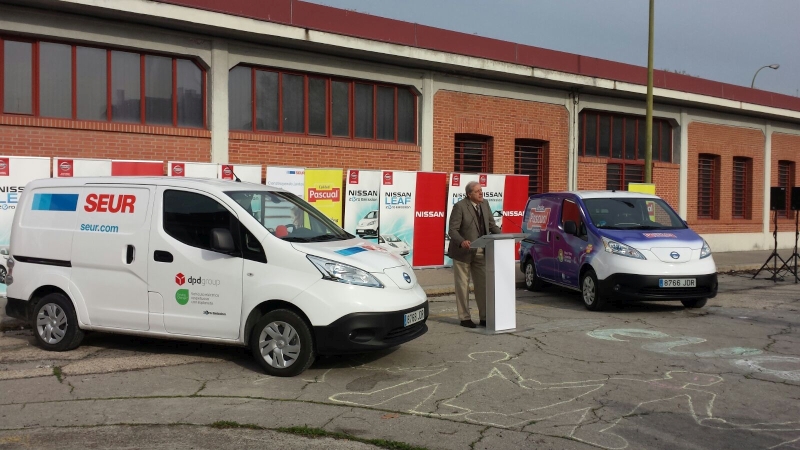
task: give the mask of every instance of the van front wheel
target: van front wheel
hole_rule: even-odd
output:
[[[36,339],[40,346],[46,350],[53,351],[66,351],[78,347],[83,339],[85,333],[79,328],[75,311],[71,302],[64,294],[56,292],[45,295],[39,301],[36,307],[32,325],[35,330]]]
[[[544,283],[538,276],[536,269],[533,262],[530,260],[524,264],[525,283],[526,289],[530,291],[537,291],[542,289]]]
[[[257,323],[252,332],[250,343],[253,355],[268,375],[288,377],[298,375],[310,367],[314,360],[313,340],[308,326],[304,320],[293,311],[286,309],[279,309],[270,312],[263,316]]]
[[[593,311],[599,311],[605,308],[605,299],[599,289],[598,281],[595,272],[589,268],[583,275],[580,282],[582,298],[587,309]]]

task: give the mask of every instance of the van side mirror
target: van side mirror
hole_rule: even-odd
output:
[[[0,249],[0,255],[8,255],[9,253],[7,248],[4,248]]]
[[[228,254],[234,252],[236,248],[234,242],[233,237],[229,229],[221,228],[214,228],[212,231],[212,235],[211,248],[215,251]]]
[[[570,220],[564,222],[564,231],[569,234],[574,235],[578,234],[577,233],[577,226],[575,222]]]

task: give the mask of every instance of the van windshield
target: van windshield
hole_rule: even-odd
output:
[[[354,236],[346,232],[318,210],[294,194],[287,192],[257,191],[231,191],[225,193],[230,197],[248,214],[255,218],[264,228],[277,237],[290,242],[315,242],[352,239]]]
[[[685,224],[666,202],[658,198],[594,198],[583,200],[589,215],[589,220],[599,229],[625,229],[648,230],[679,229],[687,228]]]

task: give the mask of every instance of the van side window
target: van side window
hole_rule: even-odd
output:
[[[197,193],[167,189],[164,193],[163,202],[163,226],[166,233],[177,240],[187,245],[207,250],[212,250],[211,245],[212,230],[216,228],[228,229],[234,237],[234,243],[241,249],[240,245],[238,245],[239,227],[238,221],[227,209],[214,199]]]
[[[586,235],[586,229],[581,216],[580,210],[577,204],[570,200],[565,199],[562,204],[561,215],[561,219],[560,223],[562,227],[566,221],[574,221],[577,227],[579,237]]]

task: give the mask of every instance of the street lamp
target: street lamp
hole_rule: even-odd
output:
[[[776,70],[781,66],[778,64],[773,64],[769,65],[766,65],[758,69],[754,75],[753,79],[751,83],[751,88],[753,88],[756,77],[760,71],[764,68],[770,68],[774,70]]]

